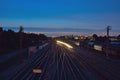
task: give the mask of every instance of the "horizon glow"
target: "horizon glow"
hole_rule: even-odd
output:
[[[107,25],[108,25],[112,26],[112,30],[117,30],[117,32],[120,32],[120,9],[119,9],[120,7],[119,2],[120,4],[120,0],[45,0],[41,1],[37,0],[0,0],[0,26],[5,27],[13,28],[14,27],[16,28],[20,26],[21,25],[26,29],[24,30],[28,31],[30,30],[28,29],[29,27],[36,28],[45,28],[47,29],[42,31],[45,32],[55,32],[51,30],[54,28],[57,31],[56,29],[63,29],[63,32],[71,32],[72,29],[76,29],[72,32],[78,32],[77,29],[81,29],[86,29],[86,32],[90,32],[90,28],[92,30],[98,30],[105,29]],[[37,29],[33,29],[37,31],[30,31],[31,32],[38,32],[38,30]],[[69,29],[65,31],[64,30],[64,29]]]

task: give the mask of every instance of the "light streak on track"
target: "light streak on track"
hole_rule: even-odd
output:
[[[58,45],[59,44],[62,44],[69,48],[74,48],[72,46],[67,43],[57,40]]]

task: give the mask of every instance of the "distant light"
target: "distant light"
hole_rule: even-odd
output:
[[[68,47],[69,48],[74,48],[72,46],[64,42],[56,40],[58,41],[56,42],[64,45]]]
[[[42,71],[41,69],[33,69],[33,73],[39,74],[43,72]]]
[[[52,36],[52,38],[56,38],[56,36]]]
[[[75,45],[80,46],[80,43],[79,42],[75,42]]]
[[[94,45],[94,49],[100,51],[102,51],[102,46],[98,45]]]
[[[74,37],[75,41],[76,40],[80,39],[78,37]]]

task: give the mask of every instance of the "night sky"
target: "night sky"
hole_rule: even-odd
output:
[[[69,28],[69,30],[74,28],[77,29],[106,29],[104,28],[108,25],[112,26],[112,29],[119,30],[120,30],[120,0],[0,0],[0,25],[4,27],[17,27],[21,25],[26,28],[29,27],[46,28],[57,28],[55,29],[64,28]]]

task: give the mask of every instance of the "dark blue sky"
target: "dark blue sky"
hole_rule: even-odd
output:
[[[70,28],[89,29],[103,29],[108,25],[112,26],[113,29],[119,29],[120,31],[120,0],[0,0],[0,24],[4,26],[13,27],[17,27],[21,25],[22,25],[25,27],[32,27],[49,28]]]

